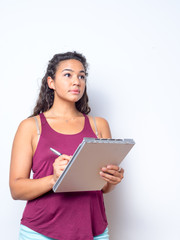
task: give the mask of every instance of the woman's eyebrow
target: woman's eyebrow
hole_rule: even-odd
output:
[[[68,71],[75,72],[71,69],[65,69],[61,72]],[[81,70],[80,73],[84,73],[85,75],[85,71],[83,70]]]
[[[65,71],[69,71],[73,72],[73,70],[71,69],[66,69],[62,70],[63,73]]]

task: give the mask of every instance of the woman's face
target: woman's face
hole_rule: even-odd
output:
[[[54,80],[50,77],[48,77],[48,84],[50,88],[54,89],[54,94],[55,98],[58,98],[64,100],[73,102],[77,102],[83,95],[85,89],[86,81],[86,77],[85,70],[83,65],[80,61],[73,59],[69,59],[71,60],[65,60],[60,63],[57,69]]]

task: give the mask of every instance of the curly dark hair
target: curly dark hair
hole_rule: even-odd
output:
[[[57,54],[56,53],[53,57],[49,62],[45,76],[43,77],[39,95],[36,105],[31,116],[35,116],[42,112],[44,112],[48,110],[52,107],[54,100],[54,90],[49,88],[48,84],[47,83],[47,77],[49,76],[53,79],[55,79],[55,74],[59,65],[61,61],[72,59],[75,59],[79,61],[83,64],[85,71],[86,77],[88,74],[87,72],[88,64],[85,57],[81,54],[75,51],[73,52],[69,52]],[[82,98],[75,103],[76,109],[82,113],[87,114],[91,111],[91,110],[89,106],[88,107],[88,102],[87,87],[85,86],[84,94],[83,94]]]

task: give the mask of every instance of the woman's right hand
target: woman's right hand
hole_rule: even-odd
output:
[[[53,179],[54,183],[56,182],[66,167],[70,160],[71,160],[72,156],[66,155],[67,154],[62,154],[62,155],[55,159],[54,163],[53,164]]]

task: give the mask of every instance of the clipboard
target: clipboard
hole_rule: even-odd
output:
[[[56,182],[53,187],[53,192],[71,192],[88,191],[92,191],[101,190],[107,181],[102,179],[99,173],[102,167],[112,164],[119,165],[129,152],[135,144],[134,139],[104,139],[88,138],[84,138],[83,140],[76,150],[68,164],[61,175]]]

